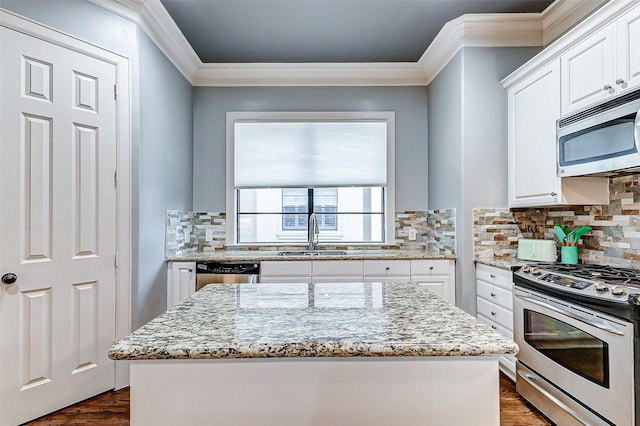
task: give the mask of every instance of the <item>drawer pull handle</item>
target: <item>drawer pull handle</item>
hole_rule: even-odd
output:
[[[388,271],[391,269],[389,268],[391,267],[387,266],[384,268]]]
[[[495,311],[491,311],[491,315],[494,316],[496,316],[496,312]]]
[[[494,274],[490,274],[490,278],[495,279],[496,277],[496,275]]]
[[[491,292],[491,294],[490,292],[491,297],[495,298],[496,297],[496,293]]]

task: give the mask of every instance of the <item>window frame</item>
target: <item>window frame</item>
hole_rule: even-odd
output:
[[[384,212],[385,216],[385,240],[382,245],[395,243],[395,111],[353,111],[349,112],[226,112],[226,200],[227,246],[259,246],[290,245],[290,243],[238,243],[236,221],[237,198],[235,189],[234,174],[234,125],[236,121],[273,121],[292,120],[315,121],[355,121],[382,120],[386,122],[387,136],[387,184],[385,188]],[[350,245],[370,245],[370,242],[350,243]]]

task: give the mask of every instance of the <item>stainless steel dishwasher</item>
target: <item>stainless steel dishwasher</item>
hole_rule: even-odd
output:
[[[256,283],[259,281],[260,269],[260,262],[228,262],[202,261],[196,263],[196,292],[208,284],[239,283]]]

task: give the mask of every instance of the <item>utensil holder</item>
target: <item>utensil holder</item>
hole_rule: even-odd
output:
[[[561,263],[570,264],[578,264],[578,246],[561,246]]]

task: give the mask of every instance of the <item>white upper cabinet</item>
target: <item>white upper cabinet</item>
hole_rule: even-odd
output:
[[[559,61],[556,60],[533,74],[508,91],[509,175],[509,207],[553,204],[557,202],[560,189],[560,180],[556,173],[556,131],[555,122],[560,116],[560,101],[558,95],[560,88],[560,76]]]
[[[614,28],[610,26],[588,37],[576,45],[561,56],[562,88],[562,111],[563,115],[584,107],[598,102],[615,93],[614,72],[615,65],[614,58]]]
[[[621,80],[619,84],[623,90],[628,90],[640,86],[640,6],[638,6],[617,21],[616,29],[618,42],[618,50],[617,65],[618,75],[616,75],[616,81]]]
[[[603,101],[608,98],[634,88],[640,85],[640,7],[636,7],[617,20],[582,40],[566,51],[561,57],[562,87],[562,116],[577,110]]]

